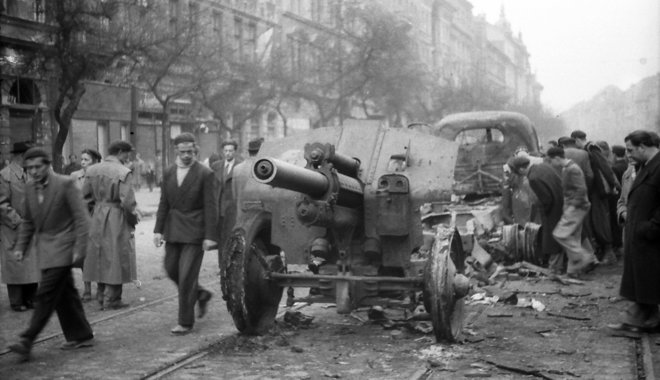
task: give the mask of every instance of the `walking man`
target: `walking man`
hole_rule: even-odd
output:
[[[103,309],[117,309],[129,306],[122,302],[123,284],[132,282],[137,279],[134,231],[137,223],[136,202],[133,189],[133,174],[124,164],[129,161],[133,146],[125,141],[116,141],[110,144],[107,155],[102,162],[88,167],[82,192],[83,198],[92,212],[87,256],[84,263],[83,276],[84,281],[97,282],[97,300]]]
[[[80,191],[72,178],[51,172],[49,155],[42,148],[31,148],[24,154],[25,168],[31,179],[26,188],[26,211],[21,224],[14,252],[15,260],[22,261],[29,243],[34,235],[41,274],[35,301],[35,308],[28,328],[20,334],[20,340],[8,346],[10,350],[20,355],[22,360],[29,360],[32,345],[38,335],[47,324],[53,312],[57,313],[66,342],[61,349],[75,349],[92,345],[93,332],[86,318],[80,297],[75,287],[71,269],[73,264],[84,259],[89,220],[88,213],[83,204]]]
[[[198,285],[198,278],[204,252],[217,245],[216,218],[217,214],[216,197],[216,180],[212,171],[196,160],[197,148],[194,136],[189,133],[183,133],[174,138],[174,144],[177,156],[175,164],[164,172],[161,194],[154,231],[154,244],[158,247],[165,243],[165,253],[164,266],[169,278],[178,286],[179,300],[178,324],[170,331],[176,335],[183,335],[190,332],[194,324],[194,305],[198,303],[198,317],[202,318],[206,313],[208,303],[212,296],[211,292]]]
[[[28,177],[23,168],[23,154],[30,148],[25,142],[13,143],[12,156],[10,164],[0,171],[0,261],[2,282],[6,284],[10,305],[13,311],[21,312],[33,308],[33,302],[39,278],[39,270],[36,255],[32,253],[19,263],[13,258],[13,250],[17,239],[19,226],[25,213],[25,188]],[[33,244],[29,244],[30,250],[34,248]]]
[[[609,327],[628,330],[654,329],[660,326],[660,316],[658,306],[660,302],[660,226],[660,171],[660,139],[656,133],[641,130],[637,130],[625,137],[626,151],[633,160],[641,166],[631,186],[628,196],[624,230],[624,264],[620,290],[620,295],[633,303],[625,313],[622,323]]]
[[[565,158],[563,148],[553,147],[546,152],[552,166],[561,169],[563,204],[562,215],[552,234],[556,241],[565,249],[568,260],[567,267],[567,276],[577,277],[592,270],[597,266],[598,262],[592,250],[586,247],[582,240],[582,232],[583,222],[590,208],[590,203],[587,196],[587,188],[583,172],[573,161]]]

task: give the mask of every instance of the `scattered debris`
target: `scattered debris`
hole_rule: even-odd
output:
[[[554,380],[554,379],[545,375],[539,370],[528,370],[521,368],[515,367],[508,365],[501,364],[488,360],[486,362],[500,369],[503,369],[512,372],[525,375],[529,375],[549,380]]]
[[[488,312],[487,317],[496,318],[504,318],[513,317],[513,314],[509,313],[489,313]]]
[[[591,318],[589,317],[577,316],[558,313],[547,311],[547,315],[564,318],[574,320],[584,321],[591,320]]]
[[[298,311],[286,311],[284,315],[284,322],[296,327],[306,328],[310,326],[314,318],[313,316],[306,315]]]
[[[370,320],[379,321],[386,320],[387,318],[384,309],[380,306],[373,306],[368,310],[367,315]]]
[[[298,346],[291,346],[291,351],[295,353],[301,353],[305,351],[300,347]]]

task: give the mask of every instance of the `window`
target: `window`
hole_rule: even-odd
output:
[[[46,0],[35,0],[34,5],[34,11],[35,17],[34,15],[34,20],[38,22],[45,22],[45,10],[44,1]]]
[[[234,18],[234,46],[236,58],[240,59],[243,55],[243,23],[241,18]]]
[[[255,23],[251,23],[247,25],[245,45],[244,57],[246,60],[250,60],[254,59],[254,56],[256,48],[257,31],[257,27]]]
[[[179,11],[179,5],[178,0],[169,0],[169,24],[170,32],[172,33],[176,33],[177,31]]]
[[[189,21],[191,24],[191,31],[193,32],[193,36],[195,40],[198,38],[200,27],[200,12],[199,5],[196,3],[191,1],[189,4]]]
[[[97,137],[98,145],[97,147],[99,152],[106,152],[107,150],[109,138],[109,122],[104,120],[102,121],[97,121]]]
[[[121,122],[120,129],[120,140],[127,141],[129,141],[129,124],[126,122]]]

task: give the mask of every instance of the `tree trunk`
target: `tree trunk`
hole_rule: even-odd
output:
[[[161,156],[163,173],[169,165],[170,139],[170,99],[166,99],[163,104],[162,132],[162,154]]]
[[[71,127],[73,117],[85,92],[85,87],[83,83],[76,83],[71,90],[71,95],[67,96],[68,92],[66,88],[61,87],[54,109],[54,116],[59,127],[56,133],[53,131],[54,136],[52,150],[52,164],[53,168],[56,172],[61,173],[63,166],[63,160],[62,151]],[[64,108],[65,100],[69,100]]]

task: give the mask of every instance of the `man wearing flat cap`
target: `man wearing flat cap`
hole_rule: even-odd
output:
[[[194,306],[198,304],[198,318],[202,318],[206,313],[208,303],[212,296],[211,292],[201,287],[198,282],[204,251],[212,249],[218,241],[217,230],[216,181],[212,171],[197,161],[197,146],[194,136],[190,133],[182,133],[173,140],[177,157],[175,163],[164,172],[161,188],[161,196],[154,229],[154,244],[158,247],[165,243],[165,251],[164,266],[169,278],[177,285],[179,295],[178,325],[171,330],[171,334],[182,335],[191,332],[195,321]]]
[[[83,270],[83,280],[98,283],[96,297],[102,309],[117,309],[129,306],[122,301],[123,284],[132,282],[137,279],[136,259],[134,235],[135,226],[138,222],[135,197],[132,185],[132,173],[124,164],[129,161],[133,146],[125,141],[115,141],[108,147],[108,155],[100,163],[91,166],[87,169],[82,191],[83,197],[89,209],[93,209],[90,230],[88,248]]]
[[[86,318],[80,297],[74,283],[71,267],[84,259],[88,235],[89,215],[83,204],[81,194],[73,178],[55,173],[51,170],[49,156],[42,148],[31,148],[24,154],[24,167],[30,178],[26,188],[26,206],[14,250],[15,259],[19,261],[36,252],[41,274],[35,301],[35,308],[28,328],[20,334],[20,340],[8,346],[10,350],[18,354],[22,360],[28,360],[35,340],[48,322],[54,311],[57,313],[66,342],[59,348],[69,350],[91,346],[93,341],[93,332]],[[34,235],[36,247],[34,251],[27,251],[28,246]]]
[[[24,142],[18,142],[13,144],[11,160],[10,164],[0,171],[0,261],[2,282],[6,284],[11,309],[20,312],[33,308],[33,299],[36,292],[39,278],[39,271],[35,254],[29,254],[21,263],[14,260],[12,253],[17,240],[18,228],[25,213],[25,188],[27,180],[27,175],[23,168],[23,156],[30,146]]]

